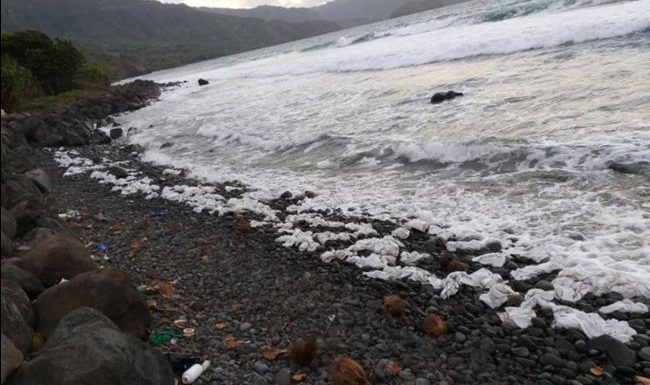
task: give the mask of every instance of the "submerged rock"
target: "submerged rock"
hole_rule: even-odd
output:
[[[202,78],[198,79],[198,85],[201,86],[208,85],[209,83],[208,81]]]
[[[433,95],[431,99],[431,103],[434,104],[439,104],[445,101],[454,99],[456,98],[465,95],[461,92],[457,92],[452,90],[445,92],[438,92]]]
[[[11,375],[6,383],[8,385],[23,385],[57,384],[62,385],[85,384],[105,385],[122,384],[160,385],[174,385],[174,375],[168,361],[156,350],[136,338],[123,333],[105,316],[96,310],[88,308],[78,308],[64,318],[36,356]]]
[[[123,136],[123,129],[119,127],[115,128],[113,128],[109,131],[109,135],[111,139],[117,139]]]

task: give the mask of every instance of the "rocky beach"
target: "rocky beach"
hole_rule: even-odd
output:
[[[560,300],[551,303],[559,266],[515,256],[500,260],[501,243],[494,242],[467,249],[458,239],[440,237],[416,220],[398,224],[340,210],[296,212],[293,208],[320,192],[286,193],[254,210],[242,197],[248,186],[235,180],[220,185],[186,177],[187,169],[156,166],[142,160],[142,148],[128,142],[129,129],[116,123],[112,116],[153,103],[165,86],[142,81],[116,87],[103,95],[71,105],[2,116],[2,383],[12,384],[172,384],[188,366],[208,360],[212,363],[195,383],[200,384],[401,384],[433,385],[474,384],[647,384],[650,376],[650,299],[611,291],[603,294],[587,293],[576,301]],[[368,377],[367,381],[356,366],[345,366],[340,357],[352,357]]]

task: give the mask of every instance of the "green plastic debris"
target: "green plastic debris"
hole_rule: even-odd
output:
[[[159,346],[169,341],[174,338],[178,338],[182,336],[182,331],[175,327],[171,327],[152,334],[149,338],[148,343],[153,346]]]

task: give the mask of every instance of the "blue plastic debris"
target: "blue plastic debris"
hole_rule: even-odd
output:
[[[97,249],[102,252],[106,251],[106,246],[104,242],[99,242],[97,245]]]

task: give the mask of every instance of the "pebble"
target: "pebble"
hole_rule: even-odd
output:
[[[650,347],[646,347],[648,346],[641,348],[638,353],[638,356],[644,361],[650,361]]]
[[[276,374],[274,378],[275,383],[278,385],[290,385],[292,380],[291,376],[291,372],[289,368],[284,368],[279,370]]]
[[[454,336],[457,342],[461,343],[465,341],[467,338],[464,334],[460,332],[456,332]]]
[[[519,357],[527,357],[529,354],[529,350],[525,347],[516,347],[511,350],[513,354]]]
[[[551,365],[557,367],[563,367],[565,366],[565,362],[563,359],[556,355],[552,353],[545,353],[540,357],[540,362],[545,365]]]
[[[239,325],[241,326],[238,328],[242,331],[245,331],[251,328],[252,326],[253,325],[249,322],[245,322]]]
[[[261,361],[257,361],[253,364],[253,368],[256,372],[260,373],[264,373],[268,371],[269,369],[268,365],[265,363]]]
[[[548,291],[549,290],[554,290],[554,287],[552,283],[546,280],[539,280],[535,285],[535,287],[539,289]]]
[[[416,378],[415,383],[415,385],[431,385],[430,381],[428,379],[424,378]]]

